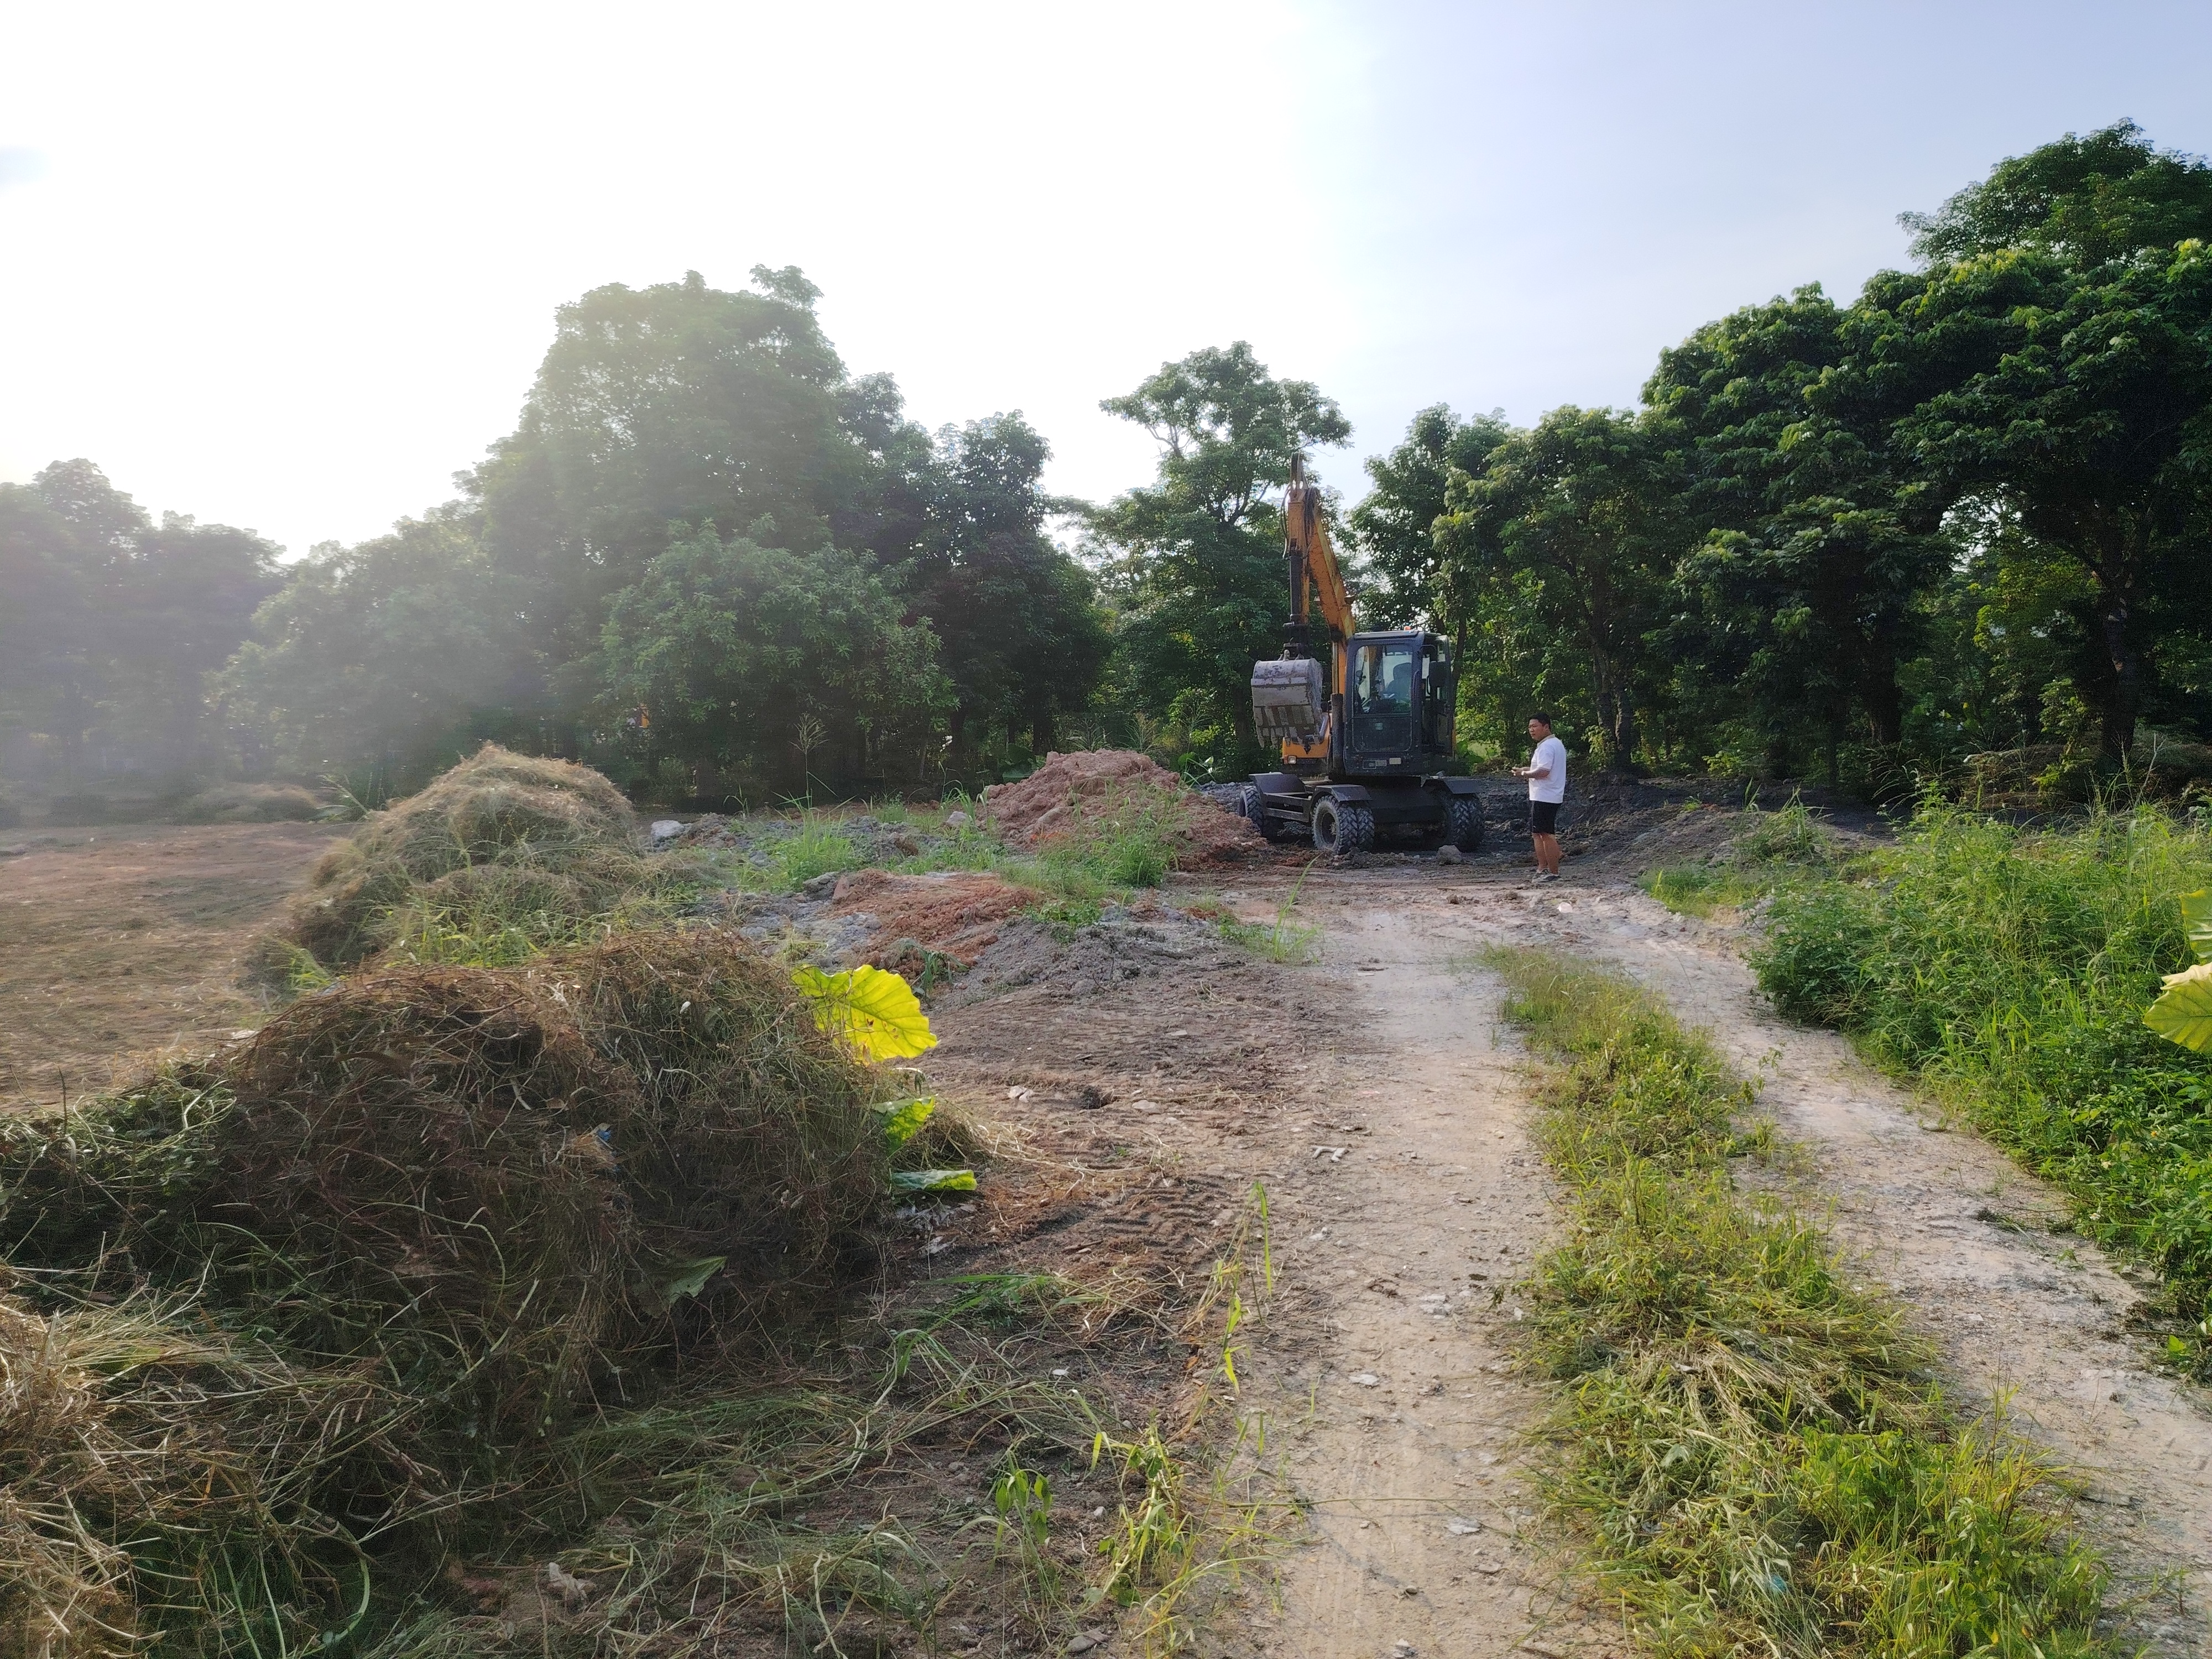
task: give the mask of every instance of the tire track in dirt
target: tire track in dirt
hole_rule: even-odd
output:
[[[1567,884],[1530,890],[1491,883],[1468,895],[1470,921],[1494,937],[1613,961],[1662,994],[1684,1023],[1705,1029],[1741,1071],[1762,1081],[1761,1108],[1809,1154],[1804,1195],[1832,1206],[1834,1235],[1874,1282],[1888,1286],[1938,1344],[1950,1376],[1976,1408],[2002,1400],[2014,1430],[2041,1443],[2086,1484],[2079,1522],[2112,1560],[2137,1638],[2159,1654],[2212,1654],[2212,1632],[2199,1601],[2212,1560],[2212,1412],[2204,1392],[2153,1369],[2147,1340],[2126,1327],[2144,1294],[2088,1242],[2048,1231],[2067,1213],[2065,1198],[1970,1129],[1941,1126],[1932,1108],[1863,1064],[1840,1035],[1788,1025],[1765,1003],[1740,953],[1741,934],[1670,913],[1635,889]]]
[[[1316,898],[1309,913],[1328,919],[1325,962],[1315,972],[1338,1012],[1304,1124],[1293,1123],[1278,1202],[1284,1291],[1261,1360],[1272,1397],[1262,1401],[1284,1437],[1291,1484],[1310,1508],[1311,1540],[1281,1565],[1279,1612],[1255,1624],[1267,1653],[1317,1659],[1410,1651],[1433,1656],[1618,1652],[1617,1632],[1586,1626],[1558,1592],[1556,1563],[1527,1534],[1534,1504],[1525,1479],[1525,1434],[1546,1403],[1540,1388],[1509,1372],[1513,1285],[1554,1224],[1551,1184],[1527,1135],[1528,1091],[1516,1048],[1498,1026],[1497,981],[1463,969],[1474,939],[1453,913],[1401,903],[1353,876]]]

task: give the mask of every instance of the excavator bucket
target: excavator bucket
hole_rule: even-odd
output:
[[[1251,682],[1255,735],[1263,742],[1311,743],[1322,730],[1325,704],[1322,664],[1310,657],[1261,660],[1255,664]]]

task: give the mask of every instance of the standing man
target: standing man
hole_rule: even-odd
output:
[[[1561,853],[1556,833],[1557,817],[1566,791],[1567,762],[1564,744],[1553,734],[1551,718],[1540,713],[1529,718],[1527,730],[1534,746],[1529,766],[1516,769],[1515,775],[1528,781],[1529,825],[1539,872],[1534,879],[1540,883],[1559,879]]]

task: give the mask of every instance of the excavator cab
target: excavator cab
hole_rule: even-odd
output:
[[[1255,732],[1280,745],[1282,769],[1253,775],[1241,795],[1243,812],[1270,841],[1309,835],[1318,848],[1340,856],[1367,849],[1383,836],[1395,835],[1472,853],[1482,842],[1482,815],[1474,780],[1451,775],[1457,671],[1449,644],[1436,635],[1416,629],[1358,632],[1314,485],[1305,480],[1302,459],[1294,464],[1285,514],[1291,613],[1282,656],[1255,664],[1251,684]],[[1316,594],[1327,640],[1316,642],[1311,615]]]

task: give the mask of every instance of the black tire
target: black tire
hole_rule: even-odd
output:
[[[1484,841],[1485,824],[1480,799],[1467,796],[1449,796],[1446,802],[1447,825],[1445,840],[1463,854],[1471,854],[1480,851]]]
[[[1279,830],[1270,819],[1262,792],[1255,785],[1243,785],[1239,800],[1239,811],[1258,831],[1266,841],[1273,842],[1282,839]]]
[[[1315,804],[1311,821],[1313,843],[1319,851],[1340,858],[1370,849],[1374,844],[1376,827],[1372,811],[1364,806],[1325,798]]]

